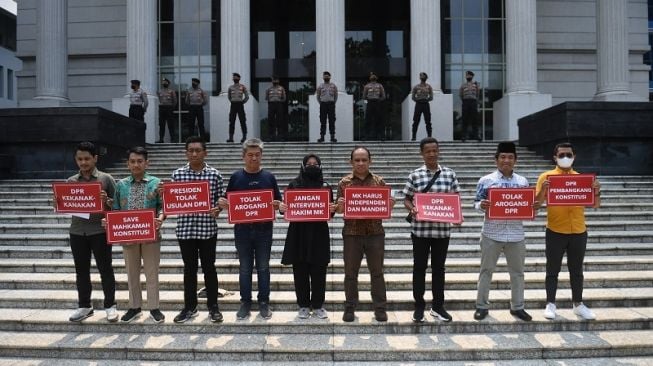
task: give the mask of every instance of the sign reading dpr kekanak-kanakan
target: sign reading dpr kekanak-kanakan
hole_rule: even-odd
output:
[[[250,223],[272,221],[275,219],[275,210],[273,204],[273,190],[246,190],[242,191],[228,192],[227,197],[229,204],[229,223]]]
[[[102,187],[100,182],[79,183],[75,182],[58,182],[52,184],[54,194],[56,198],[56,212],[61,213],[99,213],[103,212],[103,204],[101,198]]]
[[[460,195],[457,193],[415,193],[413,201],[417,211],[416,220],[421,221],[449,223],[461,223],[463,219],[461,210]]]
[[[155,242],[156,239],[156,233],[155,214],[154,210],[125,210],[123,211],[110,211],[106,213],[106,226],[107,240],[109,244]]]
[[[490,204],[487,214],[488,219],[507,220],[532,220],[535,216],[535,212],[533,205],[535,198],[535,188],[492,188],[488,189],[488,198]]]
[[[346,219],[389,219],[391,216],[391,189],[388,185],[381,187],[346,187],[344,190],[344,213],[343,217]]]
[[[329,208],[331,191],[328,189],[315,189],[311,190],[301,189],[289,189],[284,192],[284,201],[287,207],[284,216],[287,221],[328,221],[331,217]]]
[[[549,187],[547,195],[547,206],[593,206],[595,202],[594,190],[592,186],[595,179],[595,174],[565,174],[561,175],[551,175],[547,176],[549,183]]]
[[[197,181],[193,182],[167,182],[163,184],[163,212],[167,215],[172,215],[198,213],[205,213],[210,211],[211,207],[210,190],[208,181]]]

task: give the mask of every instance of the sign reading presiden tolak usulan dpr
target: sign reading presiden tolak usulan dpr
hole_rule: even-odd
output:
[[[549,183],[549,187],[547,195],[547,206],[593,206],[595,202],[594,190],[592,186],[595,179],[595,174],[565,174],[561,175],[551,175],[547,176]]]
[[[229,223],[235,224],[240,223],[251,223],[271,221],[275,220],[275,211],[272,203],[274,195],[272,190],[246,190],[242,191],[229,192],[227,196],[229,203]]]
[[[62,182],[52,184],[54,194],[56,198],[56,212],[61,213],[99,213],[103,212],[103,206],[101,198],[101,192],[102,188],[101,183],[97,182],[83,183]]]
[[[533,205],[535,198],[535,188],[492,188],[488,189],[488,199],[490,202],[490,206],[487,212],[488,219],[505,220],[532,220],[535,216],[535,212]]]
[[[111,244],[155,242],[156,238],[156,233],[155,214],[154,210],[125,210],[123,211],[110,211],[106,213],[106,224],[107,242]]]
[[[415,193],[413,201],[417,211],[416,220],[420,221],[449,223],[462,223],[462,215],[460,197],[459,193]]]
[[[211,207],[210,190],[208,181],[198,181],[194,182],[167,182],[163,184],[163,211],[165,215],[191,214],[194,213],[206,213],[210,211]]]
[[[287,221],[297,221],[301,222],[310,221],[328,221],[331,217],[329,208],[330,200],[330,189],[315,189],[311,190],[303,189],[289,189],[284,192],[284,201],[287,207],[284,216]]]
[[[343,217],[346,219],[389,219],[391,216],[391,188],[388,186],[380,187],[346,187],[344,190],[344,213]]]

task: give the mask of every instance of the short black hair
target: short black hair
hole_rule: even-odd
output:
[[[324,71],[323,73],[323,77],[325,75],[331,76],[330,72],[328,71]]]
[[[84,151],[88,152],[93,156],[97,156],[97,149],[95,145],[91,142],[87,141],[83,141],[85,142],[80,142],[76,147],[74,154],[74,155],[79,151]]]
[[[371,161],[371,153],[367,147],[360,145],[355,145],[350,154],[350,160],[353,160],[353,154],[356,150],[361,149],[362,149],[367,152],[368,156],[368,157]]]
[[[198,78],[192,78],[191,81],[194,82],[198,83],[199,85],[200,81]]]
[[[572,153],[576,154],[575,153],[573,146],[570,142],[561,142],[563,143],[558,143],[554,148],[553,155],[557,155],[559,148],[568,148],[572,149]]]
[[[148,160],[148,152],[144,147],[140,146],[134,146],[136,147],[132,147],[127,150],[127,159],[132,153],[134,154],[141,155],[146,160]]]
[[[201,143],[203,149],[206,150],[206,142],[204,138],[200,136],[191,136],[187,138],[185,142],[185,149],[188,149],[189,144],[194,143]]]
[[[435,144],[439,146],[439,143],[437,139],[433,137],[427,137],[420,140],[420,152],[422,152],[424,148],[425,145],[431,143],[437,143]]]

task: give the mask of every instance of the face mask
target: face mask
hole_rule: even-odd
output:
[[[571,167],[574,161],[574,158],[569,158],[566,157],[562,158],[558,158],[557,160],[557,164],[560,168],[567,169]]]
[[[132,85],[131,87],[133,91],[134,89],[134,91],[138,89],[139,88],[135,85]]]
[[[304,169],[304,173],[308,178],[313,179],[317,179],[320,177],[321,173],[321,168],[322,167],[310,165],[312,166],[306,166]]]
[[[469,82],[473,81],[472,80],[472,77],[468,77],[465,79]]]
[[[170,85],[167,83],[163,83],[163,87],[166,88]]]
[[[420,78],[421,81],[424,82],[428,79],[421,77],[423,78]]]
[[[194,83],[192,85],[193,88],[197,88],[198,86],[198,84]]]
[[[273,82],[273,85],[277,86],[278,84],[279,86],[279,82]]]

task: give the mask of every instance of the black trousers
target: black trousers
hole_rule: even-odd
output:
[[[431,118],[430,106],[428,102],[416,102],[414,112],[412,130],[414,136],[418,129],[419,123],[422,114],[424,116],[425,124],[428,136],[430,136],[432,131]]]
[[[329,131],[331,135],[335,135],[335,123],[336,119],[335,110],[335,102],[320,102],[320,112],[319,116],[320,122],[320,135],[324,136],[326,132],[326,124],[328,118],[329,126]]]
[[[286,135],[283,126],[285,121],[284,110],[284,102],[268,102],[268,113],[269,133],[269,137],[273,138]]]
[[[316,310],[322,308],[325,300],[327,265],[323,264],[319,265],[302,262],[293,264],[293,273],[297,303],[301,307],[309,307]]]
[[[481,134],[479,133],[478,118],[477,99],[463,99],[462,104],[462,139],[481,139]]]
[[[368,100],[366,110],[366,128],[368,137],[372,139],[379,139],[385,137],[385,125],[383,119],[382,106],[383,108],[383,102],[378,100]]]
[[[429,252],[431,256],[432,278],[432,308],[437,309],[443,307],[444,303],[445,269],[445,263],[447,255],[450,238],[422,238],[411,235],[413,246],[414,265],[413,268],[413,294],[415,302],[415,308],[424,310],[425,306],[424,296],[425,290],[425,276],[428,265]]]
[[[91,262],[91,254],[94,256],[97,267],[101,277],[101,281],[104,294],[104,307],[108,308],[116,304],[115,299],[115,281],[114,272],[112,266],[112,246],[107,245],[106,235],[104,233],[88,236],[70,234],[70,243],[75,265],[76,275],[76,284],[78,295],[78,307],[88,308],[92,307],[91,300],[92,289],[90,272]]]
[[[207,294],[207,306],[210,310],[215,304],[217,307],[217,295],[218,283],[217,274],[215,266],[216,252],[216,243],[217,239],[215,236],[208,239],[178,239],[184,267],[184,308],[188,310],[196,309],[198,303],[197,294],[197,284],[198,256],[199,258],[204,278],[204,283]]]
[[[555,303],[556,294],[558,282],[558,277],[565,252],[567,253],[567,266],[569,271],[572,296],[572,301],[577,303],[582,302],[583,284],[584,279],[583,270],[583,264],[587,241],[587,232],[576,234],[560,234],[547,229],[545,235],[546,272],[545,283],[547,302]]]
[[[162,142],[164,140],[166,124],[167,124],[170,137],[170,142],[178,142],[177,129],[177,122],[174,117],[174,106],[168,105],[159,105],[159,138]]]
[[[130,105],[129,112],[128,114],[130,118],[133,118],[140,121],[144,121],[144,116],[145,112],[144,108],[140,105]]]
[[[197,125],[200,137],[206,137],[206,134],[204,126],[204,111],[202,105],[189,105],[189,111],[190,131],[194,131],[195,122],[197,119]]]
[[[229,116],[229,136],[232,138],[235,130],[235,121],[237,115],[240,122],[241,131],[243,136],[247,135],[246,114],[245,116],[244,103],[242,102],[231,102]]]

